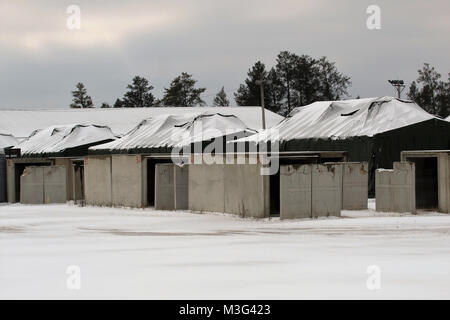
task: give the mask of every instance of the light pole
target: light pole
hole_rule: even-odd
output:
[[[264,129],[266,128],[265,123],[265,114],[264,95],[264,84],[272,84],[272,81],[270,80],[257,80],[255,83],[260,86],[261,99],[262,115],[262,129]]]
[[[404,89],[405,87],[404,81],[402,80],[388,80],[389,83],[397,90],[398,98],[399,99],[401,99],[401,93]]]

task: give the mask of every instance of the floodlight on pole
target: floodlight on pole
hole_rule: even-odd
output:
[[[262,115],[262,129],[264,129],[266,128],[265,121],[265,114],[264,95],[264,84],[272,84],[272,81],[270,80],[256,80],[256,82],[255,83],[260,86],[261,99]]]
[[[401,92],[404,90],[405,86],[404,81],[402,80],[388,80],[389,83],[396,89],[398,97],[398,99],[401,99]]]

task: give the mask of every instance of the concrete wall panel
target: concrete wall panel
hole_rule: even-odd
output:
[[[175,210],[187,210],[189,206],[188,204],[189,196],[189,190],[188,186],[189,182],[189,166],[187,165],[181,167],[176,165],[174,166],[175,184]]]
[[[67,199],[67,169],[65,165],[59,166],[47,166],[43,167],[44,200],[44,203],[65,203]]]
[[[362,210],[367,209],[368,199],[368,162],[355,163],[357,162],[349,162],[347,163],[343,163],[343,210]]]
[[[311,165],[282,165],[280,168],[280,219],[288,219],[309,218],[312,216],[311,205],[312,195],[311,184],[312,174]]]
[[[312,217],[329,216],[340,216],[340,212],[342,207],[342,174],[343,166],[338,164],[327,164],[323,165],[315,164],[312,167]]]
[[[393,170],[382,169],[378,169],[376,172],[375,184],[376,194],[376,211],[383,211],[387,212],[391,210],[391,204],[393,200],[391,192],[391,182],[392,174]]]
[[[0,150],[0,203],[8,201],[7,200],[7,186],[6,179],[7,181],[6,174],[6,159],[4,154],[3,154],[1,148]]]
[[[175,210],[175,191],[174,180],[175,164],[156,164],[155,169],[155,209],[160,210]]]
[[[236,165],[232,164],[222,165],[193,164],[189,166],[189,209],[197,211],[223,212],[236,214],[247,217],[256,217],[260,218],[269,216],[269,203],[267,200],[269,196],[268,181],[269,177],[260,175],[260,165]]]
[[[378,169],[376,172],[376,211],[397,212],[407,212],[416,213],[415,185],[415,167],[414,163],[408,162],[394,162],[393,170]]]
[[[260,174],[261,165],[248,165],[231,164],[223,166],[225,183],[224,191],[224,212],[236,214],[245,217],[263,218],[269,216],[269,211],[266,206],[265,198],[269,196],[269,190],[265,186],[265,180],[269,178]]]
[[[85,202],[90,205],[110,206],[112,202],[111,169],[111,156],[90,156],[85,158],[84,169],[85,167]]]
[[[224,170],[223,165],[216,165],[194,164],[189,166],[189,193],[188,197],[189,201],[189,209],[196,211],[225,212],[224,199]]]
[[[20,203],[25,204],[44,204],[44,167],[39,167],[31,166],[26,168],[20,178],[21,188],[20,199]]]
[[[66,199],[69,200],[75,200],[74,198],[73,183],[73,175],[72,160],[68,158],[55,158],[55,160],[54,164],[64,166],[64,167],[66,171],[66,183],[67,183],[65,188],[66,192]]]
[[[7,200],[9,203],[13,203],[19,201],[20,201],[20,199],[16,199],[15,190],[15,174],[14,163],[12,159],[7,159],[6,162],[7,162],[6,173],[7,194]]]
[[[145,206],[143,182],[144,181],[142,165],[142,155],[112,155],[112,204],[115,206],[121,206],[141,208]]]

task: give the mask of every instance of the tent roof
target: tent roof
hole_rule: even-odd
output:
[[[172,147],[183,147],[191,143],[205,141],[218,137],[242,132],[257,133],[254,130],[247,128],[246,124],[237,117],[233,115],[225,115],[218,113],[196,113],[198,114],[162,115],[157,115],[144,120],[130,132],[121,138],[111,142],[91,147],[89,149],[94,151],[103,150],[121,150],[144,149]]]
[[[0,133],[0,148],[6,148],[11,147],[15,145],[19,142],[15,137],[9,134],[6,134]]]
[[[235,115],[240,119],[249,127],[256,129],[261,129],[261,107],[152,107],[150,108],[113,108],[103,109],[99,108],[85,109],[47,109],[25,110],[0,110],[0,132],[8,132],[19,138],[28,137],[35,129],[42,129],[54,125],[67,125],[75,123],[92,124],[108,126],[115,134],[120,135],[125,134],[132,129],[144,119],[158,115],[165,114],[179,114],[208,112],[215,113],[220,113],[226,115]],[[283,117],[266,109],[265,114],[267,127],[273,126],[283,120]]]
[[[22,149],[21,150],[22,155],[39,154],[46,154],[59,153],[68,149],[87,145],[98,142],[102,142],[106,140],[115,139],[115,137],[109,127],[103,126],[92,125],[70,124],[72,125],[51,126],[41,130],[37,130],[30,135],[30,137],[24,140],[15,147]]]
[[[336,139],[359,136],[373,136],[377,134],[432,119],[440,119],[424,111],[420,106],[413,102],[400,100],[392,97],[383,97],[379,98],[371,98],[335,101],[326,101],[316,102],[306,106],[295,108],[288,117],[277,125],[257,135],[246,138],[246,140],[257,141],[265,141],[269,140],[276,141],[284,141],[296,139],[315,138]]]

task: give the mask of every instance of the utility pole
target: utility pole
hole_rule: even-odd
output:
[[[264,129],[266,128],[265,115],[264,94],[264,84],[272,84],[272,81],[270,80],[256,80],[256,82],[255,83],[260,86],[261,99],[262,115],[262,129]]]
[[[404,81],[402,80],[388,80],[389,83],[396,89],[398,97],[398,99],[401,99],[401,94],[405,87]]]

